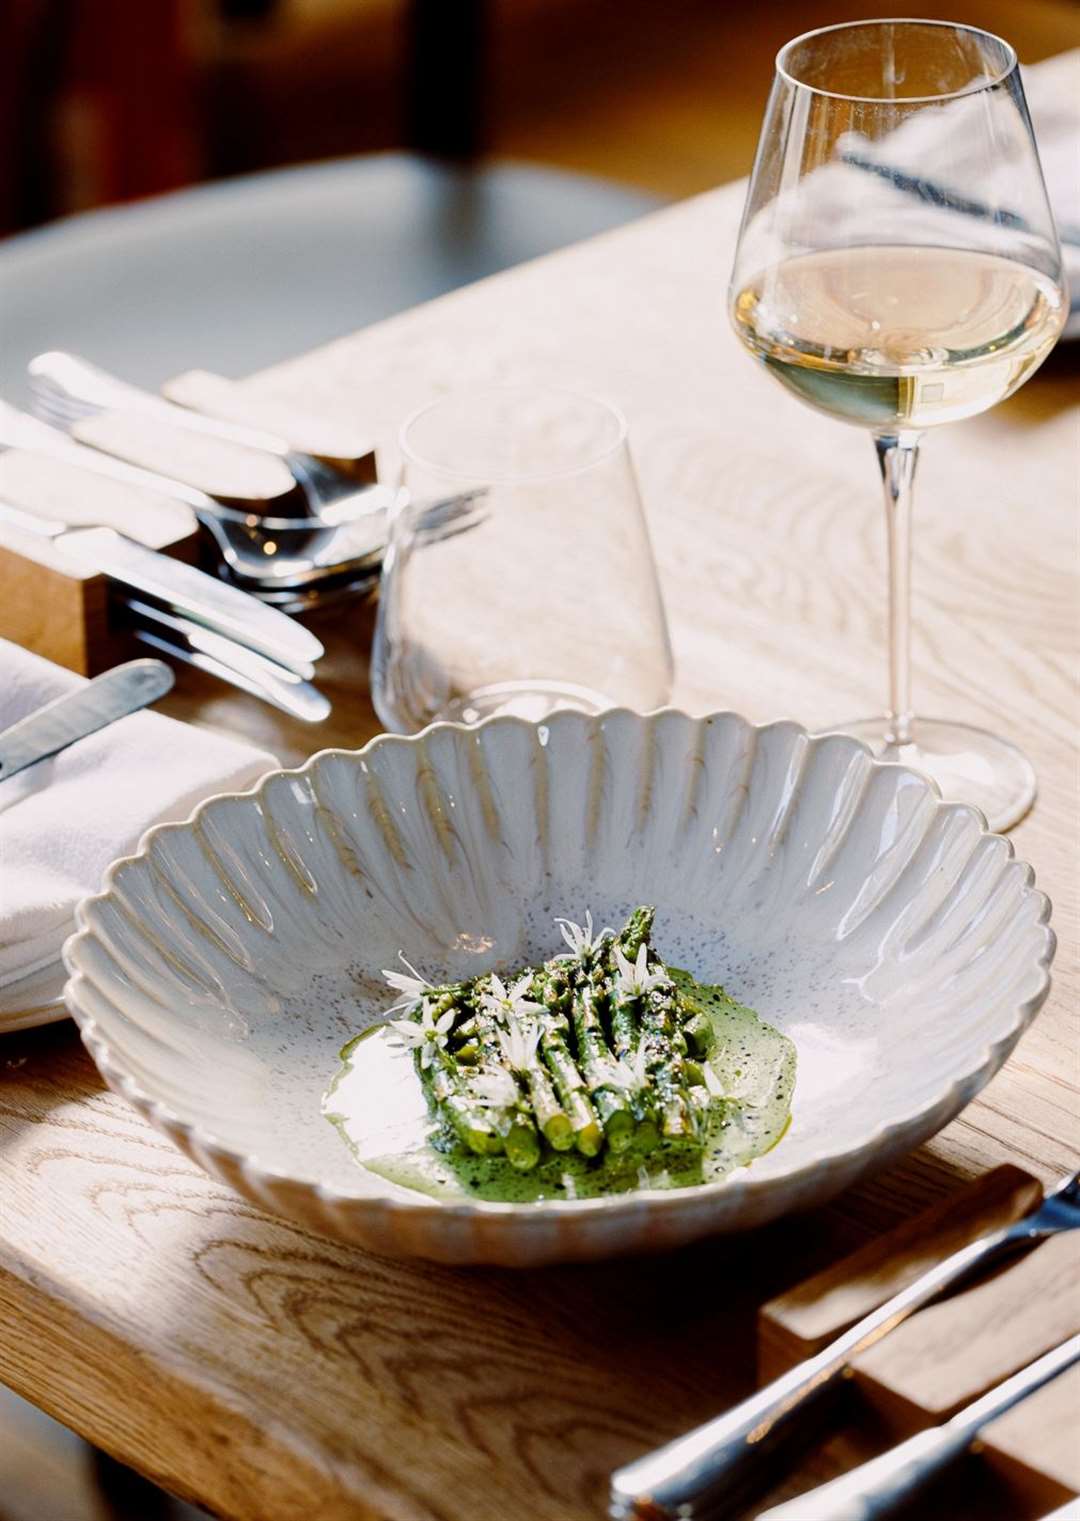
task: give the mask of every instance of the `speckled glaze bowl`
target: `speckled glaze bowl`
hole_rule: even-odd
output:
[[[618,710],[594,717],[562,711],[541,725],[500,717],[471,729],[441,723],[414,737],[381,736],[359,752],[324,751],[299,770],[272,773],[253,792],[210,799],[184,824],[155,827],[77,911],[78,930],[66,944],[67,1003],[104,1078],[192,1158],[255,1202],[322,1232],[388,1254],[418,1254],[449,1262],[529,1265],[671,1246],[712,1233],[742,1229],[820,1202],[926,1139],[954,1116],[995,1073],[1045,998],[1054,943],[1047,899],[1033,887],[1031,871],[971,808],[942,804],[929,782],[840,735],[814,738],[789,721],[757,727],[728,712],[697,720],[670,709],[646,716]],[[612,923],[639,901],[658,904],[656,941],[667,959],[727,988],[794,1039],[799,1063],[791,1129],[774,1151],[719,1183],[601,1199],[522,1205],[436,1201],[360,1169],[319,1107],[344,1040],[383,1013],[389,998],[380,974],[402,950],[425,974],[458,977],[541,958],[559,947],[553,915]]]

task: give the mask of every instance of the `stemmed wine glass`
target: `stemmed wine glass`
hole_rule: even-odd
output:
[[[964,723],[914,717],[910,692],[910,519],[919,443],[924,429],[977,415],[1011,394],[1031,375],[1055,343],[1067,314],[1061,257],[1014,51],[1004,40],[972,27],[922,20],[878,20],[831,26],[797,37],[780,51],[744,212],[730,290],[730,316],[743,345],[796,397],[832,417],[870,429],[884,482],[889,564],[889,706],[887,715],[842,725],[884,755],[916,766],[936,779],[944,795],[979,805],[995,830],[1010,827],[1028,810],[1035,796],[1035,772],[1010,741]]]

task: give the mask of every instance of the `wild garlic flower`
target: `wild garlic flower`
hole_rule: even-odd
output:
[[[648,1052],[644,1043],[639,1043],[634,1053],[610,1063],[610,1083],[632,1094],[641,1092],[649,1086],[649,1075],[647,1069]]]
[[[505,1062],[512,1071],[524,1073],[533,1064],[540,1036],[539,1025],[527,1023],[516,1017],[511,1017],[506,1028],[499,1030],[499,1040]]]
[[[451,1009],[435,1020],[430,1006],[426,1000],[421,1005],[420,1020],[406,1019],[391,1020],[388,1025],[395,1033],[398,1044],[412,1051],[419,1050],[421,1067],[426,1070],[435,1058],[438,1049],[445,1049],[455,1018],[455,1010]]]
[[[559,926],[560,932],[569,949],[569,954],[564,953],[553,959],[560,960],[583,959],[590,955],[601,943],[604,939],[613,935],[614,931],[609,928],[603,928],[594,938],[592,911],[586,911],[584,928],[566,918],[556,917],[554,922]]]
[[[510,1073],[499,1067],[483,1068],[469,1083],[469,1095],[482,1107],[504,1109],[513,1105],[518,1101],[520,1094],[516,1083]]]
[[[650,972],[648,968],[648,946],[643,942],[639,947],[635,960],[632,964],[617,943],[613,949],[617,971],[616,990],[619,996],[626,998],[634,998],[646,995],[653,989],[668,982],[668,975],[662,967]]]
[[[487,1012],[494,1015],[505,1024],[511,1024],[515,1020],[527,1019],[544,1012],[543,1005],[526,997],[533,980],[530,974],[522,975],[509,990],[496,974],[491,974],[489,990],[481,994],[481,1007]]]
[[[727,1094],[711,1062],[707,1060],[703,1064],[703,1071],[705,1086],[711,1099],[726,1099]]]
[[[399,1009],[408,1008],[420,1002],[432,986],[406,958],[403,952],[399,950],[398,957],[408,970],[408,974],[389,969],[383,969],[382,974],[388,985],[401,995],[387,1012],[392,1013]]]

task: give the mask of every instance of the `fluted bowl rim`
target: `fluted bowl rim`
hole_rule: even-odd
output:
[[[786,717],[756,724],[728,708],[696,716],[670,704],[643,714],[615,706],[593,715],[562,709],[539,722],[498,714],[474,725],[439,721],[414,735],[379,734],[357,749],[330,747],[316,752],[300,766],[272,769],[248,790],[216,794],[200,803],[186,820],[151,826],[132,853],[115,860],[106,871],[101,889],[77,904],[76,929],[62,947],[68,977],[63,995],[87,1049],[106,1083],[199,1165],[271,1210],[297,1218],[327,1234],[367,1245],[374,1238],[378,1250],[426,1255],[446,1260],[524,1263],[600,1255],[619,1249],[617,1223],[682,1214],[707,1200],[736,1195],[744,1209],[730,1208],[721,1224],[691,1227],[676,1240],[690,1240],[717,1230],[741,1229],[740,1213],[756,1224],[799,1207],[800,1196],[822,1193],[809,1185],[831,1163],[850,1182],[917,1145],[948,1123],[996,1073],[1047,998],[1056,944],[1049,897],[1036,887],[1033,867],[1017,858],[1011,841],[995,835],[977,807],[943,801],[934,782],[909,766],[876,758],[862,740],[832,732],[814,732]],[[788,1169],[755,1178],[753,1166],[731,1177],[678,1189],[650,1189],[580,1200],[552,1200],[526,1204],[436,1198],[423,1194],[356,1195],[310,1177],[265,1165],[256,1154],[222,1143],[202,1123],[187,1121],[136,1080],[113,1051],[106,1036],[80,1002],[83,948],[95,935],[87,911],[110,896],[119,870],[145,862],[153,843],[162,835],[191,829],[208,809],[265,802],[268,787],[279,778],[308,777],[331,759],[357,763],[382,748],[414,752],[434,732],[470,734],[499,727],[551,730],[567,719],[595,727],[615,718],[651,725],[668,716],[685,720],[690,727],[733,721],[758,735],[785,727],[811,747],[838,740],[867,757],[872,767],[907,775],[927,789],[937,818],[953,813],[974,817],[981,837],[1002,838],[1008,860],[1023,868],[1022,894],[1034,897],[1043,934],[1035,993],[1013,1004],[1004,1033],[985,1043],[960,1071],[948,1071],[932,1097],[870,1126],[858,1145],[831,1152],[825,1144]],[[511,1224],[527,1233],[548,1221],[579,1220],[585,1230],[599,1219],[607,1223],[607,1246],[572,1241],[556,1251],[483,1247],[439,1249],[440,1224],[453,1220]],[[396,1221],[408,1222],[409,1246],[386,1245]],[[775,1204],[760,1205],[765,1192],[777,1195]],[[432,1239],[425,1242],[425,1225],[431,1227]]]

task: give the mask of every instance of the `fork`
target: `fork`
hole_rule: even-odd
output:
[[[275,435],[200,413],[133,385],[76,356],[60,351],[51,351],[34,357],[27,367],[35,414],[67,432],[82,419],[105,411],[139,412],[154,415],[190,432],[196,432],[284,458],[310,515],[328,526],[338,526],[383,510],[386,493],[374,484],[359,488],[339,471],[312,456],[291,451],[286,443]]]
[[[761,1459],[770,1457],[807,1411],[838,1385],[854,1358],[923,1306],[1006,1253],[1080,1226],[1080,1171],[1066,1178],[1025,1216],[966,1245],[930,1269],[821,1350],[727,1412],[611,1474],[610,1515],[617,1521],[674,1521],[723,1514],[736,1498],[745,1499],[745,1489]]]

